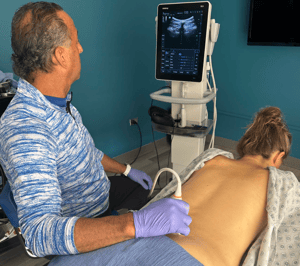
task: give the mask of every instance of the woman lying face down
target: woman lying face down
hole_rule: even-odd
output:
[[[207,266],[238,266],[244,258],[243,256],[251,244],[255,241],[267,224],[267,214],[266,210],[269,173],[267,167],[272,166],[279,168],[283,161],[289,155],[292,138],[282,117],[280,109],[275,107],[268,107],[259,111],[254,119],[253,123],[249,125],[245,134],[240,140],[237,146],[237,151],[240,156],[237,160],[217,155],[212,159],[206,162],[204,167],[194,172],[190,178],[182,187],[182,199],[191,205],[189,215],[193,218],[190,226],[191,232],[187,237],[174,234],[167,235],[203,264]]]

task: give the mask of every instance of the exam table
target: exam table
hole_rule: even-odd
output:
[[[268,213],[268,223],[266,227],[246,252],[242,266],[275,265],[300,265],[300,259],[300,187],[298,179],[292,172],[280,170],[274,167],[269,167],[268,199],[266,209]],[[182,248],[172,240],[165,236],[147,238],[133,239],[91,252],[83,254],[64,256],[58,256],[52,260],[49,266],[56,265],[113,265],[202,265],[191,256]],[[205,162],[219,155],[234,159],[233,153],[214,148],[205,151],[190,163],[190,165],[179,174],[179,176],[183,185],[195,171],[203,167]],[[156,201],[163,198],[172,196],[177,187],[177,182],[175,179],[167,185],[150,201],[146,204],[143,208]],[[86,264],[78,264],[79,260],[84,262],[87,258]],[[91,255],[91,259],[87,259],[89,255]]]

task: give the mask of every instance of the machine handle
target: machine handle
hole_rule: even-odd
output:
[[[157,91],[150,94],[150,97],[154,100],[170,103],[177,104],[205,104],[209,102],[216,97],[216,93],[210,92],[208,91],[204,93],[204,97],[203,99],[191,98],[181,98],[169,96],[164,96],[160,94],[169,93],[171,93],[171,89],[163,89],[158,91]]]

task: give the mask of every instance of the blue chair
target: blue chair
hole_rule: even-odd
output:
[[[2,167],[0,166],[0,174],[2,177],[2,187],[3,187],[2,191],[0,195],[0,205],[5,214],[10,222],[14,228],[18,238],[19,239],[24,251],[27,256],[33,259],[37,259],[40,257],[35,256],[32,252],[31,250],[26,247],[24,238],[22,236],[19,232],[19,222],[17,214],[17,207],[15,202],[13,196],[9,183],[8,184],[7,179]],[[47,256],[44,258],[49,259],[53,258],[53,256]],[[48,261],[44,266],[49,265]]]

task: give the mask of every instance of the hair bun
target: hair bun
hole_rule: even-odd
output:
[[[239,142],[237,148],[238,153],[242,157],[247,154],[248,155],[261,155],[265,158],[269,158],[271,153],[278,150],[286,152],[284,158],[289,154],[291,145],[292,137],[284,120],[281,110],[277,107],[267,107],[260,110],[255,116],[253,123],[247,126],[247,130],[245,134]]]
[[[254,123],[260,123],[264,126],[273,125],[279,126],[278,125],[282,124],[282,118],[283,118],[281,110],[277,107],[267,107],[265,108],[260,110],[257,114]]]

